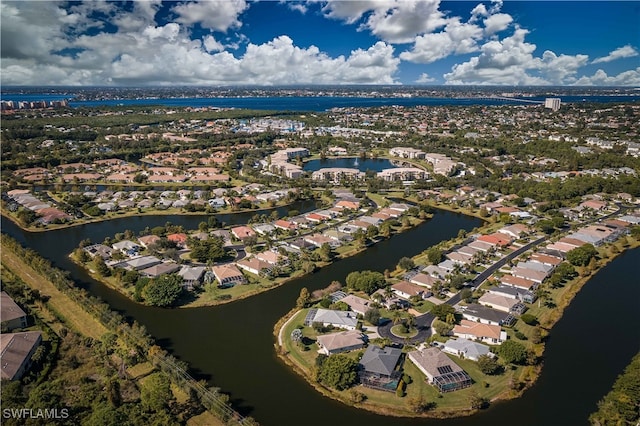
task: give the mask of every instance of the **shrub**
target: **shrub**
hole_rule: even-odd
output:
[[[527,324],[532,326],[537,324],[537,319],[534,315],[526,313],[520,316],[520,319]]]

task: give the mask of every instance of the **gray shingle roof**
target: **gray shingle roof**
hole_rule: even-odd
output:
[[[384,375],[387,376],[391,376],[399,360],[402,353],[400,349],[389,347],[381,348],[375,345],[371,345],[367,349],[359,363],[363,367],[366,372]]]

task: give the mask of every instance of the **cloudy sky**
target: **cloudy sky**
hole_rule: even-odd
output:
[[[640,2],[550,1],[482,1],[398,0],[258,1],[236,0],[174,1],[151,0],[127,2],[96,1],[1,1],[1,85],[98,85],[121,86],[161,85],[244,85],[357,84],[619,85],[640,87]]]

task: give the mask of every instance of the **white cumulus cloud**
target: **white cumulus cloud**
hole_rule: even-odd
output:
[[[174,6],[172,11],[178,15],[176,22],[188,25],[198,23],[203,27],[213,30],[225,32],[230,28],[239,28],[242,24],[238,18],[240,14],[246,10],[248,6],[245,0],[206,0],[208,1],[183,3]]]
[[[584,76],[575,81],[574,85],[579,86],[591,86],[595,85],[600,86],[640,86],[640,66],[638,68],[622,72],[615,76],[610,76],[602,69],[597,70],[592,76]]]
[[[419,77],[415,82],[415,83],[422,84],[433,82],[436,80],[435,78],[431,77],[426,73],[422,73]]]
[[[514,19],[508,14],[502,13],[497,13],[487,17],[484,21],[485,29],[485,34],[490,35],[505,30]]]
[[[445,25],[444,14],[439,10],[440,0],[391,0],[369,1],[355,1],[329,0],[323,9],[326,15],[330,17],[343,20],[348,23],[352,24],[364,19],[359,28],[361,30],[368,30],[380,39],[392,43],[407,43],[412,42],[415,36],[433,31]]]
[[[449,20],[443,32],[431,33],[416,37],[414,44],[411,50],[400,53],[401,59],[414,62],[427,64],[454,54],[463,54],[475,52],[479,49],[477,42],[481,39],[483,33],[482,28],[475,24],[463,23],[457,17]]]
[[[618,48],[611,52],[606,56],[594,59],[592,63],[604,63],[613,61],[619,59],[633,57],[638,56],[638,52],[635,48],[630,45],[625,45],[625,46]]]

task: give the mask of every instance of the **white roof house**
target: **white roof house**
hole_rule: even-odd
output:
[[[462,338],[456,339],[449,339],[444,345],[442,350],[448,353],[461,357],[475,361],[477,361],[480,356],[484,355],[493,356],[488,346]]]
[[[355,330],[358,322],[355,312],[318,309],[314,312],[310,311],[305,322],[305,325],[309,326],[316,322],[327,326],[331,325],[337,328],[341,328],[349,330]]]

